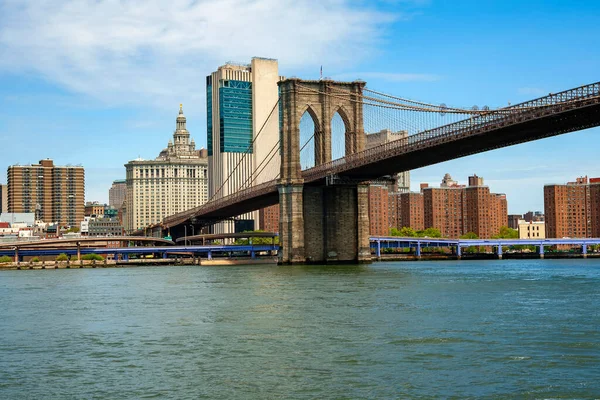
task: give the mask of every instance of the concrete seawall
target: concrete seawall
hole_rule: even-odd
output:
[[[59,261],[37,262],[4,263],[0,264],[0,270],[26,270],[57,269],[106,268],[119,268],[149,266],[175,266],[186,265],[209,266],[249,265],[277,264],[277,257],[272,258],[246,259],[212,259],[212,260],[196,258],[164,259],[137,259],[126,261],[120,261],[116,262],[111,260],[97,261]]]

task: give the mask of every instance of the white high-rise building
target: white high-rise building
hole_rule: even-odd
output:
[[[276,60],[260,58],[253,58],[250,65],[241,65],[230,63],[221,66],[207,78],[207,119],[209,178],[209,198],[216,199],[236,192],[241,189],[268,181],[277,177],[280,167],[279,149],[275,149],[279,139],[279,110],[278,106],[279,92],[277,83],[282,79],[278,73],[278,64]],[[258,211],[238,216],[236,220],[219,223],[214,228],[214,233],[222,233],[258,229]]]
[[[160,152],[159,156],[153,160],[136,159],[126,164],[126,192],[125,209],[123,218],[126,232],[130,233],[141,228],[160,222],[163,218],[204,204],[208,198],[208,155],[206,149],[197,150],[194,140],[190,140],[190,134],[186,128],[186,119],[180,106],[179,114],[176,120],[176,129],[166,148]]]

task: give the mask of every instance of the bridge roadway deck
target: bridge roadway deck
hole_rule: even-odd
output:
[[[550,238],[542,239],[453,239],[431,238],[400,237],[390,236],[374,236],[369,238],[372,246],[378,242],[383,243],[398,243],[407,247],[419,244],[423,247],[454,247],[458,246],[462,247],[477,246],[503,246],[528,245],[539,246],[570,245],[574,246],[589,245],[600,245],[600,238],[572,238],[554,239]]]
[[[397,140],[302,171],[305,185],[324,184],[326,177],[337,175],[349,179],[368,181],[383,176],[414,169],[490,150],[593,127],[600,125],[600,82],[553,94],[534,100],[412,135],[405,139]],[[176,226],[194,218],[199,221],[217,221],[279,203],[279,199],[276,179],[232,194],[190,210],[165,218],[162,224],[164,229]]]
[[[576,247],[581,246],[583,255],[587,255],[587,247],[591,245],[600,245],[600,238],[583,238],[573,239],[569,238],[557,239],[452,239],[430,238],[396,237],[370,237],[371,250],[374,250],[376,258],[381,257],[381,249],[390,248],[416,248],[416,256],[421,256],[421,249],[428,247],[447,247],[456,249],[456,255],[461,256],[462,252],[462,248],[485,246],[495,248],[497,254],[501,259],[503,251],[501,248],[511,246],[536,246],[539,250],[539,254],[543,257],[545,247],[564,245]]]
[[[579,246],[600,245],[600,238],[560,239],[453,239],[382,236],[372,236],[370,240],[372,249],[391,247],[416,247],[420,248],[429,247],[452,247],[489,246],[496,247],[522,245],[532,245],[538,247],[561,245]],[[181,246],[150,246],[111,248],[94,248],[90,247],[80,248],[80,254],[122,255],[137,254],[169,254],[184,253],[198,255],[207,255],[215,253],[276,251],[280,248],[278,244],[269,244],[267,245],[209,245],[197,246],[193,245]],[[77,248],[45,248],[41,247],[33,249],[19,249],[19,256],[54,256],[64,253],[68,255],[77,255]],[[15,256],[15,250],[11,248],[1,248],[0,256]]]

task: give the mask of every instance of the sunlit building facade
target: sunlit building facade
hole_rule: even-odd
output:
[[[208,198],[208,157],[206,149],[196,150],[196,145],[186,127],[186,120],[181,105],[176,122],[176,129],[167,147],[153,160],[135,159],[126,164],[126,185],[127,189],[125,202],[124,223],[126,232],[131,233],[139,229],[161,222],[163,218],[204,204]]]
[[[55,166],[52,159],[44,159],[37,164],[25,165],[13,165],[8,167],[7,175],[8,179],[8,198],[7,203],[8,212],[15,213],[33,213],[36,219],[49,223],[55,223],[61,226],[78,226],[84,217],[85,179],[84,167],[80,166]]]
[[[250,65],[243,65],[228,63],[220,67],[206,78],[207,102],[207,135],[209,175],[209,199],[217,199],[236,192],[241,189],[274,179],[279,172],[280,164],[279,153],[270,151],[277,145],[279,138],[279,114],[277,106],[279,97],[278,81],[282,79],[278,73],[278,64],[276,60],[260,58],[253,58]],[[213,228],[214,233],[227,233],[237,231],[258,229],[259,221],[259,211],[238,216],[235,221],[218,222]]]

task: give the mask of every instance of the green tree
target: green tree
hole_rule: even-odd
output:
[[[76,233],[80,232],[80,228],[76,226],[72,226],[74,227],[70,227],[66,232],[67,233]]]
[[[81,256],[82,261],[83,260],[90,260],[103,261],[104,259],[102,256],[94,253],[90,253],[92,254],[88,254]]]
[[[13,259],[11,257],[7,256],[1,256],[0,259],[0,263],[8,263],[13,261]]]
[[[518,231],[515,229],[510,228],[506,226],[502,226],[499,231],[500,232],[496,235],[492,236],[492,239],[518,239],[519,237]]]
[[[476,233],[472,232],[468,232],[465,234],[460,236],[460,239],[478,239],[478,235]]]
[[[408,237],[416,237],[416,232],[413,228],[409,227],[402,227],[401,229],[393,228],[390,229],[391,236]]]
[[[56,257],[56,261],[67,261],[69,259],[67,255],[68,254],[62,253],[60,254]]]
[[[422,231],[418,231],[416,236],[419,237],[439,238],[443,237],[442,236],[440,230],[436,228],[431,228],[431,227]]]
[[[252,240],[252,244],[255,245],[269,245],[273,243],[273,238],[271,237],[253,237]],[[234,243],[237,245],[247,245],[251,244],[249,238],[239,238],[241,239],[237,239]],[[265,232],[262,230],[257,230],[253,231],[245,231],[245,233],[256,233]],[[274,242],[275,244],[279,244],[279,238],[277,235]]]

